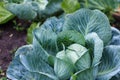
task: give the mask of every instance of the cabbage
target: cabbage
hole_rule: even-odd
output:
[[[64,20],[64,18],[57,19],[56,17],[49,18],[38,28],[33,31],[33,43],[29,45],[26,45],[21,47],[16,51],[14,59],[12,61],[9,66],[7,70],[7,77],[13,80],[108,80],[115,78],[119,76],[120,68],[120,52],[119,37],[120,31],[113,28],[111,30],[111,27],[107,18],[103,13],[97,10],[81,9],[74,13],[66,15]],[[115,79],[118,80],[120,79]]]
[[[54,15],[58,12],[61,12],[61,7],[60,5],[62,0],[48,0],[50,1],[46,0],[9,0],[4,2],[8,3],[6,5],[6,9],[13,13],[15,15],[19,18],[21,19],[28,20],[41,19],[39,20],[43,19],[42,20],[46,18],[47,17],[52,16],[50,15]]]

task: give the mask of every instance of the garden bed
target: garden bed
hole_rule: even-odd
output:
[[[81,80],[89,80],[87,79],[94,80],[94,79],[101,80],[105,79],[108,80],[119,80],[120,69],[120,55],[117,53],[120,53],[120,24],[120,9],[118,8],[120,4],[118,1],[111,0],[107,1],[102,0],[100,1],[90,0],[83,2],[79,0],[56,0],[58,1],[50,0],[38,0],[40,1],[34,0],[19,0],[21,1],[13,0],[2,0],[0,3],[0,43],[0,80],[7,80],[7,78],[13,80],[24,80],[28,79],[41,80]],[[27,44],[31,44],[32,45],[22,46]],[[111,29],[111,26],[116,27]],[[84,9],[88,7],[90,9]],[[32,40],[34,36],[34,42]],[[70,8],[71,6],[72,4],[72,8]],[[103,4],[105,5],[100,5]],[[33,31],[33,36],[32,34]]]
[[[5,76],[5,73],[8,66],[10,62],[11,61],[15,51],[17,51],[15,50],[21,46],[26,44],[26,30],[18,31],[12,27],[14,26],[13,22],[8,22],[7,24],[1,25],[0,26],[0,64],[2,72],[1,71],[0,77]]]
[[[15,29],[14,28],[14,23],[10,21],[11,22],[6,23],[8,24],[0,25],[0,64],[2,72],[0,73],[0,77],[4,77],[6,76],[5,72],[6,74],[6,70],[10,62],[11,62],[15,52],[20,46],[27,44],[26,41],[27,33],[26,29],[21,31],[19,31]],[[119,21],[115,21],[117,22],[113,22],[115,23],[111,25],[119,29],[120,30],[119,24],[118,26]],[[29,27],[29,22],[28,25]]]

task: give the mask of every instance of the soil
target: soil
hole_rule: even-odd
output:
[[[26,32],[27,34],[26,29],[21,31],[18,31],[12,27],[16,25],[12,22],[8,22],[7,24],[1,25],[0,26],[0,66],[2,71],[0,71],[0,78],[4,76],[5,78],[5,73],[8,66],[14,55],[14,53],[17,49],[18,48],[21,46],[26,44]]]
[[[114,27],[115,27],[120,30],[120,11],[119,13],[117,12],[113,14],[113,16],[115,20],[113,24],[110,24]]]

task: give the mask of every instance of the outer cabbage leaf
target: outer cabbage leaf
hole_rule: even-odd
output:
[[[62,0],[49,0],[48,4],[47,4],[45,9],[43,10],[39,10],[38,13],[39,19],[41,19],[49,17],[54,15],[58,15],[62,13],[61,6],[61,4]]]
[[[36,1],[32,0],[26,0],[20,1],[22,0],[18,1],[20,2],[16,1],[12,0],[14,1],[8,2],[8,5],[7,3],[6,8],[21,19],[30,20],[32,20],[36,18],[38,13],[37,12],[38,10],[42,10],[45,9],[46,6],[48,2],[46,0],[42,1],[44,0],[34,0]]]
[[[120,35],[120,32],[117,28],[111,27],[112,31],[112,36],[116,36]]]
[[[62,0],[48,0],[50,1],[44,0],[23,0],[23,3],[22,1],[20,2],[17,1],[16,4],[14,1],[11,3],[8,2],[8,4],[6,6],[7,9],[20,18],[23,19],[29,20],[38,19],[42,20],[50,16],[55,15],[57,14],[55,13],[61,12],[61,8],[60,3],[61,5]]]
[[[61,3],[62,8],[65,12],[66,13],[70,13],[74,12],[80,8],[80,2],[79,4],[78,0],[63,0],[62,5]],[[72,4],[72,8],[71,6]]]
[[[112,45],[120,45],[120,31],[117,29],[112,27],[111,30],[112,28],[112,39],[110,43]]]
[[[112,37],[113,36],[111,41],[110,44],[113,45],[119,45],[120,43],[120,31],[117,29],[113,27],[111,28],[112,30],[112,35],[113,33]],[[117,76],[116,74],[112,79],[109,80],[119,80],[120,78],[120,72],[118,74],[117,72]]]
[[[34,33],[33,36],[34,34],[33,41],[33,45],[35,49],[35,51],[39,54],[41,54],[41,57],[45,60],[47,59],[45,58],[49,56],[49,54],[55,55],[58,50],[56,41],[57,37],[57,35],[53,32],[49,30],[45,30],[44,28],[40,28],[35,30],[34,29]],[[48,35],[51,34],[50,36]],[[40,52],[43,51],[42,53]]]
[[[110,79],[111,80],[119,80],[120,78],[120,71],[119,73]]]
[[[107,15],[108,19],[109,17],[110,22],[114,22],[115,20],[113,16],[114,12],[119,10],[116,10],[119,8],[119,4],[118,0],[79,0],[83,8],[86,8],[84,7],[91,9],[96,9],[100,10]]]
[[[14,18],[14,15],[3,7],[2,6],[1,4],[0,7],[0,24],[1,24],[5,23]]]
[[[63,18],[57,19],[59,18],[53,17],[49,18],[40,26],[46,29],[50,29],[51,30],[57,34],[62,31],[64,20]]]
[[[54,17],[49,19],[48,18],[48,22],[47,20],[43,25],[42,24],[40,28],[34,30],[33,33],[34,37],[33,44],[37,51],[39,51],[39,47],[41,46],[44,50],[46,50],[47,53],[54,55],[56,55],[56,54],[59,50],[58,51],[57,40],[57,35],[62,29],[62,27],[63,21],[58,19]]]
[[[24,67],[20,61],[19,56],[16,56],[10,64],[7,70],[7,74],[6,74],[9,79],[19,80],[17,79],[21,80],[19,79],[23,80],[27,80],[24,78],[31,79],[32,78],[31,73]],[[28,75],[28,76],[27,77],[27,75]]]
[[[33,5],[34,7],[34,3],[37,4],[38,5],[38,9],[43,10],[45,9],[47,4],[48,4],[48,0],[31,0],[33,1]],[[34,1],[35,1],[35,2],[34,2]]]
[[[31,44],[33,41],[33,33],[32,35],[33,30],[39,27],[40,23],[37,23],[33,22],[27,30],[27,39],[26,40],[28,44]]]
[[[93,32],[94,33],[89,33],[86,37],[86,39],[87,45],[90,50],[92,54],[93,61],[92,64],[93,66],[99,63],[100,63],[100,58],[101,60],[104,44],[103,46],[103,41],[99,38],[97,34]]]
[[[105,44],[108,44],[109,40],[110,42],[111,36],[111,30],[108,18],[101,12],[97,10],[81,9],[72,14],[67,15],[66,18],[63,28],[63,30],[75,30],[79,32],[85,36],[89,33],[94,32],[96,32],[100,38],[101,39],[102,39]]]
[[[24,46],[18,49],[17,51],[14,59],[9,66],[8,70],[7,71],[7,77],[11,79],[18,80],[26,80],[30,79],[28,80],[34,80],[32,79],[37,80],[57,80],[59,79],[55,76],[53,68],[49,66],[46,62],[42,60],[40,56],[34,52],[33,46],[31,45],[28,45]]]
[[[37,13],[32,9],[32,5],[30,4],[25,3],[21,4],[11,3],[7,5],[6,8],[14,14],[16,15],[21,19],[30,20],[34,19],[37,15]]]
[[[57,77],[55,76],[53,68],[50,66],[49,65],[49,64],[42,60],[41,56],[40,55],[35,53],[35,51],[31,49],[30,51],[24,54],[21,54],[20,57],[21,62],[25,67],[25,68],[31,72],[37,73],[41,75],[40,79],[41,78],[43,80],[48,80],[46,79],[51,80],[57,80]]]
[[[113,76],[117,74],[120,70],[120,62],[119,64],[120,60],[120,46],[112,45],[105,47],[101,61],[101,62],[99,66],[99,70],[98,68],[99,72],[97,76],[97,80],[108,80]]]
[[[86,6],[86,2],[84,2],[84,7],[92,8],[93,9],[97,9],[105,11],[105,10],[109,11],[109,10],[113,10],[117,8],[118,8],[119,5],[118,0],[87,0],[88,4]],[[107,9],[108,9],[108,10],[107,10]]]
[[[25,0],[3,0],[4,2],[15,3],[21,3]]]

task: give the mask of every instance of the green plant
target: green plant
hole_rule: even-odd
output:
[[[25,29],[24,26],[23,28],[21,23],[17,23],[16,20],[13,20],[14,26],[12,27],[18,31],[21,31]]]
[[[31,44],[33,40],[33,34],[32,33],[34,29],[39,27],[40,23],[37,23],[33,22],[27,30],[27,37],[26,42],[29,44]]]
[[[27,45],[23,46],[16,51],[15,56],[13,60],[9,66],[7,70],[7,77],[13,80],[65,80],[109,80],[114,76],[118,74],[120,70],[120,41],[118,37],[115,36],[119,36],[120,31],[116,31],[116,29],[111,29],[108,18],[101,12],[98,10],[81,9],[73,13],[65,16],[65,21],[62,17],[62,19],[58,19],[54,17],[49,19],[38,28],[33,31],[33,42],[31,45]]]
[[[14,15],[6,9],[4,7],[5,3],[4,5],[4,2],[0,2],[0,24],[3,24],[14,18]]]
[[[61,11],[61,7],[60,4],[62,0],[48,0],[50,1],[46,0],[18,0],[20,1],[16,0],[8,0],[7,3],[6,8],[11,12],[17,16],[18,18],[26,20],[33,20],[38,19],[40,20],[50,16],[54,15],[60,11]]]
[[[7,78],[6,77],[2,77],[1,79],[0,77],[0,80],[7,80]]]
[[[17,50],[19,48],[16,47],[14,48],[10,51],[10,54],[14,54]]]
[[[78,0],[63,0],[62,5],[61,3],[62,8],[65,12],[66,13],[70,13],[74,12],[80,8],[80,2],[79,4]]]
[[[2,69],[0,65],[0,79],[1,80],[7,80],[7,78],[5,77],[1,77],[1,76],[5,76],[5,74]]]
[[[115,10],[118,9],[120,2],[119,4],[118,0],[79,0],[80,4],[81,2],[82,7],[88,8],[91,9],[98,9],[105,13],[108,17],[111,23],[115,20],[114,19],[112,16],[113,13],[117,11]]]

